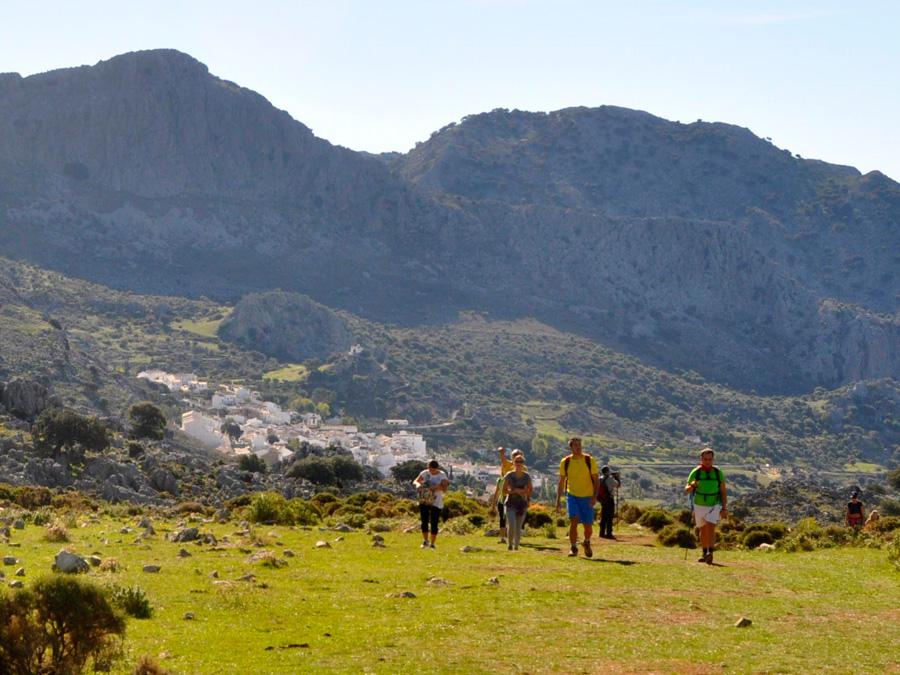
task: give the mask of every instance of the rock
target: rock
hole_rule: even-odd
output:
[[[0,527],[0,534],[3,538],[7,539],[11,536],[11,532],[9,527],[7,526],[2,526],[4,527]]]
[[[773,544],[765,543],[765,542],[760,544],[757,548],[757,550],[766,551],[766,552],[771,551],[776,549],[776,546]]]
[[[189,553],[186,549],[182,548],[181,548],[178,553],[178,557],[180,558],[184,558],[191,557],[191,553]]]
[[[343,523],[341,523],[332,528],[336,531],[341,532],[349,532],[353,531],[353,528]]]
[[[283,556],[287,558],[291,558],[295,557],[295,553],[290,549],[285,549],[283,552]]]
[[[130,527],[127,526],[123,527],[119,530],[120,535],[121,534],[129,534],[133,531]]]
[[[51,399],[48,389],[43,385],[35,381],[15,378],[4,387],[0,399],[4,407],[12,414],[22,419],[33,420],[46,408],[50,405]]]
[[[216,546],[218,542],[215,536],[211,533],[205,533],[200,536],[200,541],[204,544],[212,546]]]
[[[391,598],[416,598],[416,596],[413,592],[409,591],[405,591],[401,592],[389,593],[384,597]]]
[[[372,536],[373,543],[374,542],[379,542],[383,543],[384,541],[384,537],[380,535],[377,534]]]
[[[492,577],[487,580],[486,585],[499,585],[499,578],[497,577]]]
[[[330,544],[325,541],[321,540],[316,542],[315,547],[315,548],[320,549],[328,549],[332,548]]]
[[[734,625],[739,628],[748,627],[752,625],[752,621],[745,617],[741,617]]]
[[[334,542],[340,542],[344,541],[344,538],[341,536],[339,536],[334,539]]]
[[[489,529],[485,531],[484,536],[489,537],[498,537],[500,534],[500,530],[495,528],[496,529]]]
[[[217,570],[215,570],[210,573],[210,578],[218,579],[219,578],[219,574]]]
[[[87,559],[91,566],[97,567],[101,564],[102,560],[99,556],[95,555],[92,555]]]
[[[74,573],[87,572],[90,566],[84,558],[67,551],[61,549],[54,558],[54,568],[64,573]]]
[[[256,577],[252,573],[248,573],[238,578],[238,581],[249,582],[254,582],[256,581]]]
[[[446,586],[452,583],[445,579],[436,576],[428,579],[426,583],[430,586]]]
[[[163,468],[157,468],[151,472],[148,478],[151,487],[158,492],[165,492],[177,498],[180,493],[176,477],[168,470]]]
[[[186,612],[183,616],[184,621],[185,620],[194,620],[196,615],[192,612]]]
[[[152,522],[148,517],[144,516],[139,521],[137,524],[137,527],[147,529],[152,529]]]
[[[460,548],[460,552],[465,553],[480,552],[484,550],[484,549],[467,545]]]
[[[19,567],[15,572],[15,576],[19,577],[23,577],[26,575],[26,571],[24,567]]]
[[[143,565],[142,571],[146,573],[159,573],[162,567],[158,565]]]
[[[20,580],[15,580],[8,583],[11,588],[19,589],[24,587],[24,583]]]
[[[23,520],[21,518],[14,520],[12,527],[15,529],[21,530],[25,528],[25,524]]]
[[[191,527],[193,528],[187,528],[176,532],[172,537],[172,542],[189,542],[194,541],[200,538],[199,529]]]
[[[18,559],[12,556],[4,556],[3,560],[3,564],[9,566],[14,565],[18,563]]]
[[[383,542],[383,541],[376,540],[372,542],[372,547],[377,548],[386,548],[386,546]]]

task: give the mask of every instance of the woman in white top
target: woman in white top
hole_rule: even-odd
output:
[[[438,531],[438,522],[443,506],[443,496],[449,485],[448,477],[440,468],[437,460],[431,460],[428,464],[428,468],[422,471],[413,482],[419,493],[419,505],[421,521],[421,529],[423,537],[422,548],[435,548],[435,542]],[[429,528],[430,530],[430,544],[429,541]]]

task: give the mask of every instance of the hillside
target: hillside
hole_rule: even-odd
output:
[[[96,64],[27,77],[0,75],[0,247],[6,256],[131,292],[211,298],[230,305],[247,293],[281,288],[378,323],[428,327],[454,321],[460,310],[482,312],[497,320],[535,320],[670,372],[695,371],[708,380],[748,393],[801,394],[869,379],[900,378],[900,327],[898,323],[900,186],[882,175],[798,158],[743,129],[720,123],[679,124],[620,107],[574,108],[547,114],[500,110],[468,117],[437,132],[406,155],[377,157],[333,146],[250,90],[213,75],[194,58],[170,49],[125,54]]]
[[[422,426],[431,447],[442,454],[508,442],[530,448],[533,461],[543,463],[555,456],[565,435],[576,431],[619,460],[653,462],[666,459],[682,461],[695,445],[694,435],[717,445],[729,462],[791,464],[812,467],[841,466],[855,458],[882,464],[897,463],[900,444],[900,389],[894,380],[876,380],[800,397],[780,398],[747,395],[706,381],[696,373],[670,374],[600,346],[577,334],[565,333],[533,320],[497,321],[470,314],[439,327],[407,328],[377,324],[343,312],[338,315],[364,348],[361,353],[342,352],[324,361],[311,357],[296,377],[278,378],[270,374],[291,371],[292,363],[226,342],[217,335],[232,307],[210,302],[123,293],[14,262],[0,260],[0,287],[7,290],[0,312],[0,381],[22,376],[43,381],[67,405],[116,417],[132,402],[151,397],[176,418],[183,408],[176,395],[163,395],[134,377],[146,367],[193,372],[213,382],[244,381],[286,406],[299,398],[326,400],[349,415],[377,424],[387,417],[406,416]],[[284,315],[280,325],[289,334],[303,317]],[[273,326],[270,345],[283,344]]]

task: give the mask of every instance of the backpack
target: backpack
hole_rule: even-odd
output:
[[[610,492],[606,483],[606,478],[601,475],[598,481],[597,500],[602,502],[606,500],[611,497]]]

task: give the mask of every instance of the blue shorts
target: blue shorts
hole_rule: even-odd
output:
[[[591,497],[577,497],[567,493],[567,511],[569,519],[578,518],[579,522],[585,525],[592,525],[594,521],[594,511],[591,502]]]

